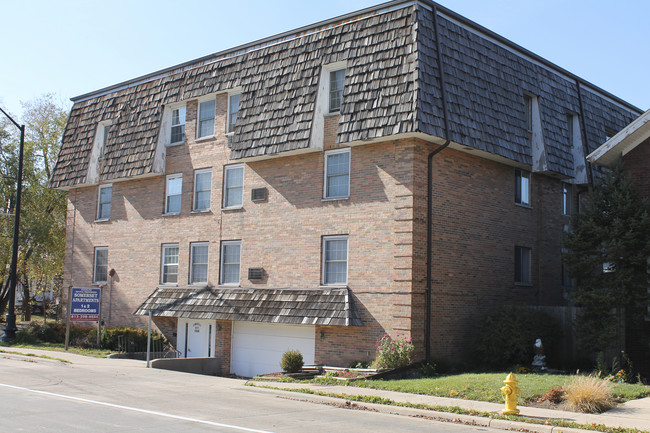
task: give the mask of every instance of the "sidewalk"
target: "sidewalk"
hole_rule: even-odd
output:
[[[256,387],[271,387],[279,389],[310,389],[315,392],[336,395],[365,396],[374,396],[387,399],[401,403],[420,404],[432,406],[459,407],[463,409],[481,411],[500,414],[505,404],[422,395],[349,386],[259,381],[251,381]],[[635,428],[641,430],[650,431],[650,397],[630,401],[602,414],[585,414],[573,412],[522,406],[518,406],[520,416],[537,419],[564,420],[581,424],[594,424],[615,427]],[[524,428],[530,431],[547,432],[580,432],[588,430],[571,429],[539,424],[532,424],[514,421],[499,420],[476,416],[459,415],[451,413],[430,411],[419,411],[434,413],[436,418],[442,418],[497,428],[501,428],[509,430],[518,430]],[[367,403],[357,403],[363,405]]]

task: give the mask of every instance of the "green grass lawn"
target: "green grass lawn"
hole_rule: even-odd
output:
[[[503,402],[500,390],[508,373],[467,373],[430,378],[393,380],[375,380],[353,381],[348,384],[354,386],[421,394],[493,402]],[[535,400],[552,388],[564,386],[571,377],[566,375],[542,374],[529,374],[516,375],[521,390],[520,401]],[[614,396],[624,401],[650,396],[650,386],[634,384],[614,384]]]
[[[21,348],[36,349],[65,352],[64,344],[54,343],[25,344],[14,344],[8,345],[4,343],[0,342],[0,352],[4,348],[9,351],[13,348]],[[69,346],[68,353],[72,353],[77,354],[99,358],[105,358],[112,352],[108,350],[90,349],[83,349]]]

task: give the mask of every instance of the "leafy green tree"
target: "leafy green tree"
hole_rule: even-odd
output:
[[[634,189],[632,180],[623,168],[623,164],[619,161],[613,168],[591,192],[586,209],[574,217],[571,224],[572,229],[566,238],[564,246],[567,250],[564,261],[576,283],[569,298],[581,308],[575,327],[579,347],[590,354],[603,351],[616,341],[620,325],[624,323],[626,335],[634,335],[642,330],[645,310],[648,303],[648,265],[647,261],[650,256],[650,207]]]
[[[19,242],[18,279],[23,287],[23,299],[28,299],[52,284],[56,276],[62,275],[65,246],[65,228],[66,196],[65,192],[48,189],[48,182],[55,163],[67,118],[67,111],[53,102],[53,95],[45,95],[40,98],[23,104],[23,121],[26,127],[23,175],[23,189],[21,203],[21,222]],[[8,292],[9,264],[11,260],[11,242],[13,227],[13,218],[3,217],[14,213],[15,203],[18,145],[18,135],[12,134],[6,126],[0,130],[0,210],[3,215],[1,230],[0,276],[4,283],[0,289],[0,314],[4,314]],[[30,308],[25,308],[23,313],[27,321],[30,317]]]

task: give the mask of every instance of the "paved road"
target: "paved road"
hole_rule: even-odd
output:
[[[359,410],[351,410],[328,404],[319,404],[303,401],[300,394],[279,392],[245,386],[242,380],[193,375],[145,368],[144,363],[130,360],[101,360],[72,356],[72,363],[0,353],[0,431],[5,432],[186,432],[369,432],[454,432],[499,431],[485,428],[437,422],[432,420]]]

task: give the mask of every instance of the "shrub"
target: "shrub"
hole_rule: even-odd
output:
[[[546,400],[552,403],[557,404],[561,403],[564,399],[565,393],[563,387],[555,387],[550,389],[547,393],[542,394],[541,400]]]
[[[369,362],[365,361],[353,361],[349,363],[348,368],[355,369],[365,369],[369,367]]]
[[[433,377],[438,375],[437,369],[437,365],[434,363],[423,363],[420,368],[420,374],[425,377]]]
[[[566,394],[566,399],[572,409],[573,410],[586,413],[599,413],[607,410],[613,407],[612,390],[612,383],[592,375],[589,376],[573,376],[569,383],[565,385],[564,389]]]
[[[406,340],[398,337],[394,340],[385,334],[377,343],[377,355],[371,366],[380,369],[385,368],[396,368],[408,365],[410,363],[414,350],[414,346],[410,340]]]
[[[114,327],[112,328],[104,328],[102,331],[101,344],[102,342],[102,348],[115,351],[145,351],[147,343],[147,330],[123,327]],[[151,336],[152,343],[160,340],[164,341],[164,337],[153,330]]]
[[[559,335],[561,335],[560,328],[556,320],[544,312],[529,308],[512,306],[502,306],[489,311],[479,322],[476,327],[477,331],[472,347],[472,359],[476,359],[481,364],[474,366],[491,369],[506,369],[516,365],[530,365],[534,357],[534,343],[537,338],[542,339],[547,362],[552,362]]]
[[[304,364],[303,357],[300,351],[296,350],[287,350],[282,357],[281,363],[281,367],[285,372],[290,373],[294,373],[299,372],[302,368]]]

